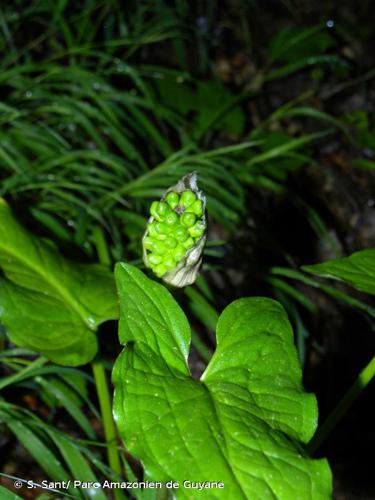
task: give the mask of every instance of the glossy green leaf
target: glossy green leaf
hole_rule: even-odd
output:
[[[315,265],[305,266],[302,267],[303,270],[313,274],[328,278],[337,279],[348,283],[360,291],[375,295],[375,249],[368,249],[360,251],[354,253],[348,257],[332,260]]]
[[[115,270],[120,302],[120,342],[126,346],[114,366],[113,379],[115,386],[114,415],[128,450],[141,460],[152,480],[199,481],[223,481],[224,489],[191,490],[182,487],[174,493],[180,498],[194,498],[198,496],[213,498],[289,499],[294,498],[321,499],[330,498],[331,476],[326,460],[312,460],[304,453],[303,446],[315,432],[317,421],[317,408],[314,396],[304,392],[291,328],[283,308],[275,301],[264,298],[250,298],[237,300],[225,309],[219,319],[217,327],[217,349],[200,381],[191,378],[187,362],[190,330],[186,317],[166,288],[148,279],[141,271],[127,264],[119,264]]]
[[[26,231],[15,218],[4,200],[0,200],[0,265],[5,277],[0,279],[0,320],[6,327],[10,338],[16,345],[29,348],[42,354],[59,364],[79,365],[91,361],[97,350],[96,331],[101,322],[117,317],[117,303],[112,275],[106,268],[96,265],[75,264],[62,257],[55,246],[48,241],[37,238]]]

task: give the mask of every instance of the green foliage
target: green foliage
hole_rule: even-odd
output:
[[[19,224],[4,201],[0,199],[0,264],[6,279],[0,279],[0,293],[1,303],[0,316],[12,341],[17,345],[30,348],[61,364],[77,365],[86,363],[95,356],[97,349],[97,341],[95,333],[100,323],[117,317],[117,307],[112,274],[105,268],[98,265],[76,264],[63,258],[51,242],[35,237],[29,233]]]
[[[165,106],[170,108],[179,113],[190,118],[187,124],[189,133],[193,139],[199,141],[208,133],[219,130],[237,137],[243,133],[245,125],[245,113],[237,102],[238,98],[232,93],[218,80],[202,81],[192,81],[181,76],[173,79],[166,74],[164,77],[155,81],[155,85],[157,89],[157,95]]]
[[[335,45],[335,41],[332,35],[325,30],[323,26],[318,25],[310,28],[295,26],[288,26],[278,31],[276,35],[271,39],[268,49],[268,56],[270,60],[276,60],[286,62],[294,62],[299,59],[310,56],[314,54],[324,53],[329,48]]]
[[[42,391],[47,391],[52,397],[44,398],[47,407],[43,406],[44,418],[40,418],[36,412],[31,412],[11,403],[0,395],[0,423],[5,424],[50,479],[55,481],[73,479],[96,482],[102,476],[114,481],[123,479],[103,462],[99,451],[107,445],[97,441],[93,423],[100,417],[95,407],[81,389],[83,384],[92,385],[92,378],[82,370],[57,365],[42,357],[30,360],[33,353],[19,348],[0,351],[0,364],[12,373],[0,379],[0,388],[2,395],[22,392],[26,388],[34,397]],[[84,431],[86,439],[70,436],[71,422],[69,433],[60,431],[52,420],[55,410],[54,398],[58,399],[60,404]],[[103,499],[107,496],[99,489],[71,488],[69,492],[76,498],[96,498]],[[85,411],[80,411],[85,403]],[[46,410],[50,414],[45,417]],[[27,480],[34,480],[32,476]]]
[[[360,300],[334,287],[326,285],[326,284],[303,273],[294,269],[275,267],[271,269],[271,273],[280,276],[286,277],[292,279],[321,290],[328,295],[337,300],[349,306],[365,312],[375,318],[375,308]]]
[[[136,2],[135,8],[119,6],[116,2],[106,7],[91,1],[85,5],[85,15],[73,6],[64,5],[57,7],[49,2],[35,3],[20,16],[13,16],[11,7],[3,10],[3,21],[8,33],[25,31],[25,38],[39,32],[41,19],[52,27],[43,37],[30,40],[31,49],[23,47],[19,39],[9,40],[15,50],[9,54],[6,43],[0,47],[2,55],[0,86],[7,96],[0,106],[0,156],[1,178],[0,195],[25,201],[37,223],[43,225],[51,236],[79,247],[91,257],[95,257],[95,240],[91,229],[93,224],[100,226],[109,242],[109,254],[112,261],[123,258],[125,253],[140,255],[139,245],[135,245],[136,235],[124,244],[122,237],[123,224],[127,225],[129,212],[141,216],[146,212],[150,199],[160,197],[163,190],[193,168],[199,172],[202,186],[212,199],[210,209],[213,216],[231,229],[243,206],[243,194],[240,184],[234,179],[229,184],[225,183],[229,167],[220,149],[206,157],[189,138],[189,119],[185,117],[182,109],[173,109],[159,97],[154,85],[159,81],[180,80],[181,71],[168,77],[167,71],[157,72],[139,65],[132,57],[137,48],[170,37],[177,20],[174,11],[160,2],[146,10]],[[198,115],[210,114],[210,108],[200,105],[196,111]],[[229,92],[217,83],[212,86],[224,94]],[[108,27],[101,32],[101,23]]]
[[[301,267],[303,270],[316,275],[328,278],[337,279],[348,283],[360,291],[375,295],[375,249],[368,249],[353,253],[348,257],[329,261],[319,264]]]
[[[338,75],[343,76],[348,73],[348,65],[343,58],[336,54],[331,54],[327,51],[336,45],[335,39],[325,26],[321,25],[308,27],[294,26],[288,26],[283,29],[279,30],[269,44],[268,53],[268,65],[271,66],[275,63],[278,63],[279,67],[270,71],[266,76],[266,80],[273,80],[277,78],[281,78],[307,68],[322,68],[327,67],[333,69]],[[315,78],[321,79],[321,72],[316,72]]]
[[[0,195],[25,201],[37,224],[41,224],[52,237],[78,247],[94,259],[97,251],[92,225],[100,226],[108,245],[108,254],[111,261],[140,256],[137,233],[128,228],[129,213],[133,219],[145,215],[150,199],[159,198],[165,188],[193,169],[197,170],[202,188],[207,193],[209,213],[226,229],[232,232],[240,214],[244,212],[243,184],[248,183],[275,190],[283,189],[288,173],[312,162],[310,153],[295,154],[297,150],[322,136],[312,134],[296,137],[284,133],[283,143],[273,147],[266,139],[270,130],[256,127],[252,136],[265,143],[257,149],[247,143],[215,149],[215,136],[218,132],[241,138],[248,130],[247,115],[241,103],[254,96],[252,91],[231,91],[215,77],[205,80],[194,78],[188,71],[140,64],[137,57],[138,49],[174,36],[175,51],[181,56],[185,42],[183,38],[193,29],[188,24],[189,5],[183,2],[171,7],[161,0],[147,7],[131,2],[125,7],[113,2],[107,7],[92,1],[85,3],[85,16],[78,7],[63,3],[39,2],[24,10],[22,16],[13,16],[11,6],[3,9],[3,27],[8,34],[25,31],[31,39],[24,48],[19,39],[5,38],[0,49],[3,55],[0,83],[6,97],[1,105],[0,142],[0,161],[2,180]],[[326,54],[332,36],[319,26],[285,33],[291,52],[290,60],[308,58],[310,65],[319,64],[313,57]],[[271,50],[266,68],[260,70],[266,79],[272,65],[283,60],[283,54]],[[51,29],[41,37],[31,37],[40,31],[42,19]],[[208,23],[212,22],[215,2],[204,16]],[[315,111],[315,118],[321,120],[325,113]],[[123,241],[123,225],[128,239]],[[290,105],[285,117],[292,116]],[[202,151],[198,144],[209,150]],[[274,119],[282,119],[279,113]]]
[[[335,242],[324,214],[305,201],[289,179],[300,169],[317,162],[314,145],[339,130],[358,152],[354,165],[372,170],[373,124],[366,110],[352,110],[337,118],[330,114],[336,106],[325,97],[373,78],[373,70],[361,76],[350,57],[352,33],[347,37],[342,26],[329,30],[324,24],[293,26],[292,22],[274,33],[257,52],[256,41],[262,30],[253,39],[249,19],[257,15],[261,2],[246,1],[223,3],[155,0],[151,2],[85,0],[83,9],[80,3],[45,0],[15,0],[0,6],[0,93],[0,194],[26,218],[28,230],[45,235],[56,243],[33,236],[22,228],[5,204],[0,203],[0,319],[6,325],[11,342],[33,349],[34,354],[7,344],[0,357],[5,372],[0,388],[17,394],[20,389],[34,390],[51,410],[50,426],[2,399],[2,418],[50,478],[101,476],[121,479],[81,442],[60,434],[52,424],[55,411],[70,417],[73,427],[95,444],[95,431],[87,412],[101,418],[91,400],[90,379],[84,371],[54,365],[41,356],[31,362],[22,356],[34,356],[36,351],[61,364],[77,365],[90,361],[97,351],[96,330],[101,323],[117,316],[113,279],[109,270],[99,266],[69,262],[58,251],[55,243],[81,262],[101,262],[109,266],[119,259],[141,264],[141,240],[151,199],[159,199],[170,185],[192,170],[198,171],[200,187],[206,192],[211,240],[206,251],[205,270],[214,269],[219,282],[227,241],[254,217],[244,195],[287,195],[313,228],[318,239],[329,244],[333,255],[340,255],[340,245]],[[259,429],[260,443],[273,453],[282,444],[292,463],[303,463],[306,469],[327,474],[325,463],[310,461],[299,448],[313,431],[316,415],[312,397],[303,394],[285,315],[276,303],[265,300],[236,302],[221,317],[219,326],[236,306],[246,311],[259,306],[260,319],[271,311],[275,318],[275,330],[264,324],[267,342],[276,341],[276,333],[292,360],[281,377],[295,391],[296,419],[307,412],[306,428],[275,429],[284,413],[270,420],[258,393],[260,375],[254,387],[239,389],[250,401],[252,415],[246,415],[244,427],[250,426],[252,452],[261,460],[256,473],[262,474],[265,456],[258,448],[254,433]],[[153,334],[145,351],[138,337],[118,361],[118,372],[133,352],[152,356],[135,360],[147,371],[135,370],[145,388],[151,379],[161,383],[171,380],[170,395],[189,406],[187,391],[197,394],[200,407],[208,408],[202,431],[194,427],[194,436],[200,437],[212,421],[215,436],[234,431],[230,424],[222,427],[208,400],[208,388],[224,383],[208,375],[202,383],[194,382],[181,366],[177,369],[172,360],[186,358],[190,337],[185,324],[178,330],[184,339],[169,337],[172,327],[157,338]],[[291,279],[312,286],[350,306],[375,316],[373,307],[295,269],[278,267],[261,281],[271,286],[271,295],[281,299],[295,325],[302,360],[305,338],[309,335],[303,313],[317,314],[316,304],[302,291],[286,282]],[[184,290],[194,321],[193,344],[203,360],[211,356],[210,338],[201,333],[214,331],[218,319],[213,292],[201,276],[196,286]],[[335,264],[324,263],[324,275],[354,282],[361,264],[350,258]],[[246,350],[249,340],[243,340],[245,354],[235,346],[219,345],[212,363],[222,354],[236,355],[244,365],[253,358]],[[236,61],[229,79],[219,73],[217,56],[223,50],[224,66]],[[242,414],[235,392],[223,392],[236,416]],[[238,336],[250,331],[249,338],[257,344],[256,321],[250,321]],[[218,470],[230,470],[234,462],[228,451],[218,463]],[[234,44],[221,42],[222,30],[235,33]],[[280,251],[273,265],[283,259],[292,265],[290,256]],[[128,479],[137,479],[121,454]],[[353,63],[356,70],[354,79],[343,80]],[[105,448],[116,447],[115,438],[106,436]],[[372,290],[368,281],[362,275],[360,289]],[[163,467],[163,457],[157,466],[150,457],[146,458],[155,470]],[[155,408],[165,408],[166,400],[159,396]],[[292,402],[281,399],[280,407],[286,411]],[[194,471],[198,465],[183,457],[179,456]],[[275,442],[264,436],[269,424]],[[286,85],[288,75],[297,85]],[[277,352],[281,367],[286,360]],[[174,422],[175,439],[181,438]],[[209,434],[210,450],[216,446]],[[139,498],[153,496],[140,491]],[[163,451],[152,441],[158,455]],[[272,405],[277,400],[266,393]],[[179,350],[185,338],[186,348]],[[154,369],[164,375],[157,378]]]
[[[192,380],[187,363],[190,340],[190,329],[186,317],[165,288],[147,278],[138,270],[130,265],[119,264],[115,271],[120,300],[120,343],[127,345],[115,364],[113,375],[115,387],[114,412],[121,434],[129,450],[141,459],[152,478],[158,480],[224,481],[226,489],[209,491],[211,498],[289,498],[297,496],[305,498],[329,498],[331,487],[330,472],[326,462],[311,460],[304,453],[301,445],[310,439],[316,429],[317,415],[315,397],[304,393],[301,382],[301,372],[293,343],[293,336],[285,313],[279,304],[269,299],[257,298],[241,299],[228,306],[219,318],[217,329],[217,349],[200,381]],[[196,497],[197,491],[176,491],[179,497]]]
[[[89,455],[99,466],[100,460],[87,450],[84,445],[80,446],[68,435],[43,422],[38,418],[0,399],[0,421],[6,425],[50,478],[55,481],[68,481],[73,478],[81,481],[96,482],[98,478],[93,471],[85,454]],[[76,497],[78,492],[78,498],[90,498],[94,495],[101,500],[106,498],[102,490],[98,489],[79,490],[71,485],[68,492]]]
[[[328,261],[317,265],[302,267],[308,272],[321,276],[340,280],[350,284],[360,291],[375,295],[375,248],[356,252],[345,258]],[[320,427],[319,430],[308,445],[308,449],[313,453],[334,428],[350,407],[375,376],[375,356],[373,356],[364,368],[360,372],[355,382],[345,394],[340,401]],[[366,312],[375,317],[375,310],[369,306]]]

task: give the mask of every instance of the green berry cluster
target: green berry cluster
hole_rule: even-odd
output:
[[[147,260],[151,268],[158,277],[162,277],[166,273],[174,268],[183,258],[188,250],[192,248],[205,232],[205,225],[203,221],[203,202],[190,190],[186,190],[179,194],[173,191],[169,192],[164,201],[154,201],[151,206],[150,213],[155,220],[147,225],[148,234],[143,243],[147,251]]]

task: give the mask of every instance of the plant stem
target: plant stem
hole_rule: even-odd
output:
[[[92,233],[92,237],[98,254],[99,262],[107,266],[111,265],[111,260],[107,244],[106,245],[105,237],[102,230],[99,226],[94,226]]]
[[[118,476],[122,476],[122,471],[120,457],[117,445],[117,434],[115,425],[112,414],[111,399],[105,371],[102,359],[98,355],[92,363],[92,367],[103,425],[104,434],[107,447],[107,451],[108,463],[110,467]],[[111,260],[108,247],[102,230],[99,226],[95,226],[93,230],[93,240],[97,250],[99,262],[105,266],[110,266]],[[114,496],[116,500],[122,500],[124,497],[121,491],[114,489]]]
[[[345,414],[358,397],[370,382],[375,375],[375,355],[358,376],[355,382],[341,400],[333,411],[329,415],[310,442],[307,446],[307,450],[311,455],[315,452]]]
[[[120,476],[122,472],[120,458],[117,446],[117,436],[115,424],[112,416],[111,405],[111,400],[107,380],[103,363],[101,359],[97,358],[92,363],[92,367],[100,408],[103,424],[104,433],[107,446],[107,450],[108,462],[111,469]],[[116,500],[122,498],[120,492],[115,489],[114,492]]]

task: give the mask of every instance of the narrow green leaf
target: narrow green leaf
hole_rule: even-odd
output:
[[[18,495],[11,491],[0,485],[0,496],[2,499],[3,500],[23,500]]]
[[[68,481],[69,477],[61,462],[33,431],[28,427],[19,421],[20,420],[9,419],[6,423],[9,428],[15,435],[20,442],[34,458],[45,472],[51,479],[62,481]]]
[[[303,266],[302,269],[312,274],[328,278],[337,279],[348,283],[360,291],[375,295],[375,249],[369,249],[360,251],[354,253],[348,257],[332,260],[314,265]]]
[[[60,404],[65,407],[67,411],[71,416],[83,430],[87,435],[90,439],[95,439],[95,433],[88,419],[84,413],[77,405],[73,398],[69,397],[69,393],[63,391],[61,387],[51,381],[51,382],[40,376],[36,377],[36,382],[42,387],[50,394],[55,397]]]
[[[347,69],[349,64],[342,58],[335,54],[332,55],[328,54],[323,54],[321,55],[315,55],[304,57],[295,61],[289,63],[279,68],[272,71],[265,77],[265,81],[272,81],[278,78],[281,78],[301,70],[302,69],[312,67],[319,65],[326,65],[334,68]]]
[[[80,451],[77,445],[58,433],[51,431],[49,434],[51,438],[55,443],[68,466],[71,472],[73,478],[83,482],[89,482],[96,483],[98,480],[92,470],[88,463]],[[102,490],[98,488],[89,488],[81,491],[88,497],[100,500],[105,500],[106,496]]]
[[[375,308],[372,307],[364,302],[357,299],[348,294],[341,291],[336,288],[329,286],[316,279],[314,279],[307,275],[294,269],[279,267],[271,268],[271,274],[282,276],[297,280],[308,285],[321,290],[328,295],[342,302],[365,312],[375,318]]]
[[[255,165],[286,154],[289,152],[302,147],[303,146],[320,138],[325,136],[331,132],[329,131],[321,131],[293,139],[257,155],[247,161],[246,165],[249,166]]]
[[[279,120],[286,117],[309,117],[317,120],[326,122],[332,124],[343,132],[350,141],[351,137],[345,124],[341,121],[337,119],[325,112],[308,106],[299,106],[297,107],[288,108],[286,109],[280,108],[275,112],[271,116],[267,121]]]
[[[214,308],[204,296],[194,287],[190,286],[190,287],[185,288],[184,292],[190,300],[190,307],[194,315],[208,328],[213,331],[214,331],[217,323],[218,317],[217,311]]]

